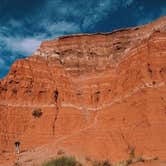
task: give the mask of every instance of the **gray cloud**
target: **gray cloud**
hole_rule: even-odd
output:
[[[12,51],[13,53],[29,55],[36,50],[36,48],[40,45],[41,41],[40,39],[33,37],[35,38],[26,37],[28,38],[18,37],[20,38],[8,37],[7,38],[3,38],[3,42],[5,42],[6,46],[7,49]]]
[[[95,24],[99,22],[109,14],[117,10],[121,6],[128,6],[132,4],[134,0],[123,0],[119,1],[115,0],[102,0],[90,1],[84,0],[88,2],[86,3],[83,1],[79,1],[75,3],[72,3],[68,1],[58,0],[56,1],[50,0],[45,2],[42,6],[33,13],[33,16],[29,16],[20,21],[17,21],[12,19],[7,22],[5,26],[0,26],[0,48],[5,46],[6,49],[11,51],[14,54],[21,54],[30,55],[40,44],[42,40],[54,38],[66,34],[75,33],[79,33],[86,30],[87,28],[90,29],[94,28]],[[32,32],[34,31],[27,26],[32,26],[34,28],[39,32]],[[73,18],[69,22],[68,18]],[[42,31],[38,30],[42,28]]]
[[[9,57],[12,63],[17,56],[23,55],[27,56],[32,54],[37,48],[43,40],[46,40],[56,38],[62,35],[78,33],[89,33],[99,31],[110,31],[116,28],[144,24],[149,22],[156,18],[160,11],[162,15],[166,14],[166,10],[164,6],[153,12],[154,8],[152,4],[151,11],[147,11],[148,6],[147,2],[132,0],[76,0],[44,0],[40,1],[38,0],[39,4],[37,3],[33,6],[33,10],[30,9],[26,12],[22,11],[23,16],[22,17],[19,15],[18,19],[12,15],[13,13],[17,15],[17,11],[14,10],[12,14],[5,12],[9,19],[0,22],[0,67],[4,66],[8,67],[11,63],[7,63],[7,57]],[[8,2],[13,8],[13,4],[8,0]],[[127,18],[123,18],[123,14],[126,14]],[[104,27],[102,27],[102,23],[106,23]],[[1,54],[5,57],[5,62],[1,55]],[[26,9],[27,5],[24,5],[25,9]]]
[[[24,35],[24,30],[26,30],[21,27],[25,27],[24,22],[23,23],[12,20],[10,20],[10,21],[7,25],[7,26],[0,27],[0,48],[2,49],[10,50],[10,51],[13,55],[16,54],[30,55],[38,48],[40,44],[43,40],[47,40],[53,38],[55,38],[61,35],[63,35],[67,33],[75,33],[80,31],[80,29],[78,25],[74,23],[70,22],[67,22],[63,21],[54,23],[48,22],[44,24],[40,23],[40,28],[43,28],[43,33],[38,33],[32,36]],[[23,30],[23,32],[21,33],[12,34],[12,31],[14,28],[21,29]]]
[[[35,52],[36,47],[38,47],[40,43],[40,39],[37,38],[39,37],[25,37],[21,34],[16,34],[13,32],[12,34],[12,32],[16,25],[18,27],[16,28],[22,29],[22,26],[24,26],[20,23],[12,20],[12,21],[9,22],[7,26],[0,27],[0,48],[4,50],[10,51],[13,56],[15,55],[13,54],[27,54],[25,55],[31,54],[34,50]]]

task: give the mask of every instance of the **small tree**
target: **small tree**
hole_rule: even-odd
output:
[[[40,118],[41,117],[43,113],[41,109],[42,108],[35,108],[32,113],[32,115],[36,118]]]

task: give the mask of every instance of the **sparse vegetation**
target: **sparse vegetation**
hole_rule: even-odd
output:
[[[65,152],[61,149],[57,151],[57,155],[64,155]]]
[[[40,118],[41,117],[43,113],[41,109],[42,108],[35,108],[32,113],[32,115],[36,118]]]
[[[103,161],[94,161],[92,165],[93,166],[111,166],[110,162],[107,160]]]
[[[129,158],[126,160],[121,161],[117,163],[114,165],[112,166],[128,166],[132,164],[137,163],[149,161],[156,159],[159,159],[157,157],[150,159],[146,159],[143,157],[142,156],[136,157],[135,150],[135,148],[133,147],[129,147]]]
[[[129,151],[129,160],[132,160],[136,157],[135,152],[135,147],[130,146],[128,147]]]
[[[86,162],[91,162],[92,161],[90,157],[86,156],[85,158]]]
[[[141,156],[137,157],[136,158],[135,152],[135,148],[131,148],[129,152],[129,158],[125,160],[122,160],[116,163],[112,163],[108,160],[102,160],[104,161],[100,160],[100,161],[95,160],[95,161],[90,158],[91,157],[87,157],[85,158],[86,164],[87,162],[89,166],[129,166],[136,163],[146,162],[156,160],[158,160],[158,157],[150,158],[149,160],[149,158],[147,159]],[[76,160],[74,157],[67,157],[63,156],[54,160],[48,161],[48,162],[43,164],[42,166],[82,166],[82,164],[77,161]]]
[[[6,150],[2,150],[1,153],[8,153],[8,151]]]
[[[157,157],[155,157],[151,160],[159,160],[159,158]]]
[[[17,162],[15,162],[13,166],[22,166]]]
[[[129,165],[127,161],[128,160],[124,160],[120,161],[113,166],[128,166]]]
[[[48,162],[43,164],[42,166],[81,166],[81,164],[77,161],[76,160],[74,157],[66,157],[64,156],[57,159],[53,160],[52,160]]]

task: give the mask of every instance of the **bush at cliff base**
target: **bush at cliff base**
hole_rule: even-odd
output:
[[[61,157],[59,158],[54,160],[48,161],[48,162],[43,164],[42,166],[80,166],[82,165],[78,162],[76,160],[74,157]]]

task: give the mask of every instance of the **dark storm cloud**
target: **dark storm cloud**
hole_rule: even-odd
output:
[[[161,16],[162,15],[166,14],[166,4],[165,0],[151,0],[149,4],[149,0],[76,0],[30,0],[26,1],[20,0],[0,0],[0,77],[3,77],[8,71],[11,64],[17,59],[29,55],[36,50],[36,49],[40,44],[42,40],[51,39],[65,34],[82,33],[109,32],[115,29],[125,27],[134,26],[147,23]]]

